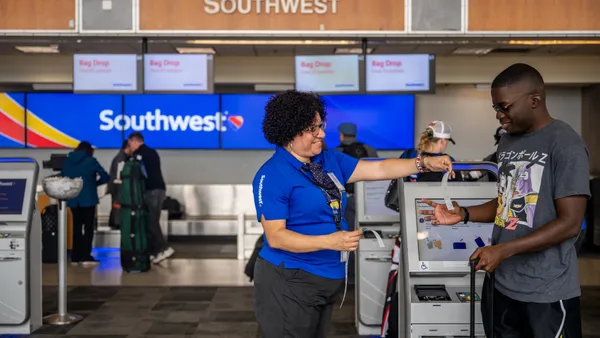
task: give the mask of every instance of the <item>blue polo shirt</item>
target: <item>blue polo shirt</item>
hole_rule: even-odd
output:
[[[337,231],[332,211],[328,204],[324,192],[312,182],[307,173],[301,170],[303,163],[281,147],[277,147],[274,154],[258,171],[253,181],[253,192],[258,221],[263,215],[266,220],[286,220],[286,228],[291,231],[310,236],[327,235]],[[297,253],[271,248],[265,235],[265,241],[259,256],[277,266],[283,263],[285,268],[301,269],[312,274],[331,279],[343,279],[345,275],[345,264],[340,261],[340,251],[324,250],[306,253]],[[359,160],[335,150],[326,149],[310,160],[322,165],[325,171],[333,173],[342,185],[346,184],[357,166]],[[346,208],[347,197],[344,192],[342,199],[342,216]],[[343,218],[340,226],[344,230],[348,230],[348,224]]]

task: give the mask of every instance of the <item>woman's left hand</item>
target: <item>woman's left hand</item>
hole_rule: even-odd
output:
[[[443,155],[444,156],[424,157],[423,162],[424,168],[428,171],[437,172],[441,172],[450,171],[453,178],[454,174],[452,171],[452,162],[449,156]]]

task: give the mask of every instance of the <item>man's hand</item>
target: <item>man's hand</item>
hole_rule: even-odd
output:
[[[431,215],[423,218],[428,221],[432,221],[432,225],[453,225],[458,223],[463,220],[464,216],[461,215],[461,209],[459,205],[455,202],[453,202],[454,210],[449,210],[445,204],[439,204],[432,201],[426,199],[422,199],[422,203],[423,202],[434,208],[433,210],[422,210],[420,214],[427,215]]]
[[[491,273],[499,266],[502,261],[508,258],[503,245],[496,245],[492,246],[487,246],[478,248],[471,256],[470,261],[479,257],[479,261],[475,269],[478,270],[484,270]]]

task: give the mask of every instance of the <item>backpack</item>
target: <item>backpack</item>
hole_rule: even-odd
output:
[[[399,204],[398,191],[397,180],[392,180],[389,186],[385,196],[384,203],[386,207],[399,213]],[[402,159],[406,159],[415,158],[417,154],[416,149],[412,148],[404,152],[400,157]],[[405,182],[409,178],[404,178]]]
[[[182,208],[181,205],[177,199],[174,199],[168,196],[167,195],[163,203],[162,209],[168,211],[168,219],[171,220],[178,220],[182,218],[183,214]]]
[[[342,152],[352,157],[359,159],[369,157],[368,152],[363,143],[358,142],[354,142],[354,143],[347,145],[342,145]]]
[[[342,145],[341,147],[343,153],[352,157],[359,159],[369,157],[368,152],[366,148],[363,143],[357,142],[347,145]],[[345,187],[347,193],[352,194],[354,193],[354,184],[346,184]]]

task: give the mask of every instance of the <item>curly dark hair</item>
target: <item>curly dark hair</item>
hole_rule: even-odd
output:
[[[272,144],[280,146],[284,146],[290,143],[294,138],[313,124],[317,112],[324,123],[326,119],[325,103],[317,94],[309,92],[301,92],[294,90],[289,90],[271,97],[265,108],[265,115],[262,125],[262,129],[266,140]]]

